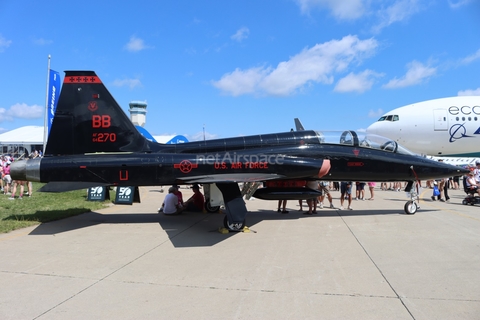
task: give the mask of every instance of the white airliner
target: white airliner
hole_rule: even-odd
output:
[[[420,102],[395,109],[386,113],[376,122],[367,128],[368,133],[376,134],[390,138],[414,152],[425,155],[444,158],[446,162],[453,164],[474,164],[476,160],[480,158],[480,96],[458,96]]]

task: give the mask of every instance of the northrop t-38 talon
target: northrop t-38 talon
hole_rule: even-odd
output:
[[[93,71],[66,71],[63,85],[43,158],[18,161],[11,165],[11,175],[13,179],[46,182],[43,191],[59,192],[95,186],[145,186],[200,183],[211,187],[206,189],[205,199],[210,198],[209,189],[219,190],[226,208],[225,225],[232,230],[239,230],[244,227],[247,210],[237,183],[242,182],[266,182],[267,187],[258,189],[253,196],[263,199],[305,199],[317,196],[317,191],[302,186],[299,181],[315,180],[392,181],[409,181],[410,187],[414,180],[448,177],[461,174],[466,170],[416,156],[393,141],[378,136],[361,134],[353,131],[335,132],[325,132],[308,130],[191,142],[173,145],[165,145],[149,141],[140,134],[98,77]],[[415,213],[416,209],[415,205],[409,207],[406,213]]]

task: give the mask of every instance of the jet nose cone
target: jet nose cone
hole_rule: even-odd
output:
[[[449,178],[454,176],[458,176],[467,174],[470,171],[461,167],[455,166],[441,162],[435,161],[428,159],[424,158],[420,158],[421,160],[416,165],[414,164],[409,168],[414,172],[416,179],[422,180],[426,180],[444,178]]]
[[[464,168],[451,165],[442,163],[439,163],[440,167],[439,172],[441,172],[441,177],[446,177],[444,178],[450,177],[464,175],[469,173],[470,172],[469,170]]]

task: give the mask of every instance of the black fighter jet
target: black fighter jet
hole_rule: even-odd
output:
[[[247,211],[238,182],[265,182],[266,187],[256,190],[254,197],[270,200],[314,198],[318,191],[304,187],[307,180],[364,181],[409,181],[410,188],[414,181],[459,175],[467,171],[453,166],[429,160],[416,155],[403,148],[395,142],[382,137],[349,131],[339,132],[327,132],[307,130],[201,141],[172,145],[159,144],[148,140],[141,135],[96,74],[92,71],[66,71],[56,111],[43,158],[17,161],[10,166],[12,179],[47,182],[42,191],[58,192],[97,186],[145,186],[200,183],[205,186],[205,197],[208,202],[211,197],[210,190],[219,190],[226,208],[225,225],[232,230],[239,230],[243,228]],[[413,200],[404,205],[406,212],[411,214],[418,210]]]

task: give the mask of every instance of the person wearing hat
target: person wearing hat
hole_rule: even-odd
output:
[[[190,197],[185,203],[187,212],[188,211],[190,211],[203,212],[204,208],[204,204],[205,202],[203,194],[199,190],[200,188],[198,184],[195,184],[191,187],[194,193],[192,197]]]
[[[477,192],[477,193],[480,197],[480,192],[479,185],[475,179],[475,173],[474,171],[470,171],[467,177],[464,178],[468,179],[466,181],[466,185],[469,190]]]
[[[168,189],[168,193],[165,198],[161,208],[159,208],[158,213],[162,212],[162,210],[165,215],[176,215],[181,213],[183,209],[183,206],[179,203],[178,198],[174,193],[177,189],[173,186]]]

